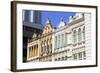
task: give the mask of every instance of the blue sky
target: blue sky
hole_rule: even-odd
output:
[[[45,26],[46,19],[49,18],[50,19],[53,26],[53,27],[57,27],[58,26],[61,19],[63,19],[65,22],[68,21],[69,16],[74,16],[75,14],[75,12],[63,12],[49,11],[41,11],[42,15],[42,25]]]

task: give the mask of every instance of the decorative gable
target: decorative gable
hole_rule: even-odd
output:
[[[51,32],[52,32],[52,27],[50,19],[48,18],[46,22],[45,29],[44,27],[43,34],[47,34]]]

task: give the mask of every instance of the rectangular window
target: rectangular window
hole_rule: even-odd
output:
[[[64,61],[64,57],[62,57],[62,61]]]
[[[79,60],[82,60],[82,52],[80,52],[79,54],[78,52]]]
[[[77,60],[77,54],[73,54],[73,59],[76,60]]]
[[[29,59],[31,56],[31,47],[29,47]]]
[[[65,56],[65,60],[67,60],[67,56]]]
[[[83,58],[85,61],[86,57],[86,53],[87,52],[83,51]]]
[[[57,59],[54,60],[57,61]]]
[[[60,58],[58,58],[58,61],[60,61]]]

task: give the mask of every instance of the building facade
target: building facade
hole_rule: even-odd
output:
[[[41,18],[41,12],[39,11],[27,10],[23,10],[23,62],[26,62],[27,60],[27,52],[28,40],[39,36],[42,32]],[[36,16],[36,14],[37,14],[37,15]]]
[[[29,43],[28,44],[27,50],[28,50],[29,52],[30,44],[33,45],[34,45],[33,43],[37,41],[38,47],[38,57],[37,55],[35,59],[34,56],[30,56],[32,57],[31,60],[28,58],[27,57],[27,61],[37,61],[41,62],[48,61],[60,61],[77,60],[86,60],[91,59],[90,38],[88,38],[92,36],[90,34],[91,29],[89,28],[91,23],[91,14],[87,13],[76,13],[76,15],[75,16],[71,16],[70,15],[69,20],[68,22],[64,22],[62,18],[61,20],[58,27],[55,30],[52,26],[50,19],[47,19],[45,27],[40,37],[36,38],[38,39]],[[32,51],[30,51],[30,52],[34,52]],[[30,55],[29,53],[28,55]]]
[[[54,60],[57,61],[72,60],[84,60],[86,59],[86,55],[89,43],[87,46],[86,42],[87,43],[90,41],[85,37],[87,37],[91,34],[90,33],[86,33],[87,30],[87,32],[90,31],[89,27],[86,27],[90,25],[90,14],[85,14],[79,13],[74,16],[72,18],[71,16],[68,23],[66,23],[62,20],[59,25],[58,27],[59,28],[55,30],[54,39],[55,43],[54,47],[55,45],[54,51],[55,55],[54,53]],[[89,24],[86,24],[87,21]],[[89,55],[89,52],[88,53]]]
[[[53,28],[52,27],[51,21],[49,19],[47,19],[46,23],[42,33],[39,37],[36,37],[36,39],[33,38],[33,39],[30,39],[29,41],[33,41],[31,43],[28,43],[28,47],[27,47],[28,54],[27,55],[28,57],[27,57],[27,61],[33,60],[33,61],[41,61],[44,62],[44,61],[52,61],[52,32],[53,32]],[[35,49],[31,49],[34,48],[32,47],[33,45],[37,44],[38,46],[35,51]],[[37,50],[37,55],[34,56],[33,53]],[[30,54],[31,54],[31,57]],[[37,56],[38,55],[38,56]]]

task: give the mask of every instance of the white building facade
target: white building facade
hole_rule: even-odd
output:
[[[90,38],[90,35],[91,31],[90,33],[91,28],[90,30],[91,18],[90,20],[91,16],[90,18],[91,15],[87,13],[76,13],[76,15],[74,16],[69,18],[69,22],[67,23],[65,23],[62,19],[57,29],[55,29],[53,36],[54,44],[53,59],[54,61],[58,61],[73,60],[83,60],[90,59],[91,57],[90,41],[89,36]]]

